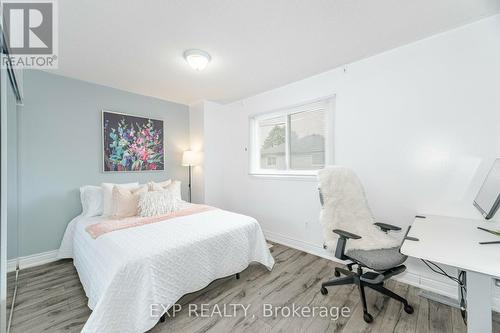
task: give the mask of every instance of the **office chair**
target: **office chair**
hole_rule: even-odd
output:
[[[368,205],[362,185],[355,173],[347,168],[338,166],[331,166],[319,171],[318,176],[320,184],[319,191],[321,206],[320,220],[325,230],[325,249],[335,249],[334,253],[336,258],[347,261],[347,269],[336,267],[334,272],[335,278],[321,284],[321,294],[328,295],[327,287],[351,284],[357,284],[363,308],[365,322],[370,323],[374,320],[368,311],[364,287],[370,288],[403,303],[405,313],[412,314],[414,310],[407,300],[384,287],[384,282],[388,279],[405,271],[406,266],[402,265],[408,257],[398,252],[402,242],[391,235],[390,231],[401,231],[400,227],[384,223],[375,223]],[[356,271],[353,271],[353,266],[357,266]]]

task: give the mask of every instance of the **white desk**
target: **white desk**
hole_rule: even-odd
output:
[[[487,229],[500,230],[500,223],[481,220],[429,215],[423,215],[427,218],[416,218],[407,236],[419,238],[419,241],[405,240],[401,249],[402,253],[409,256],[428,260],[438,264],[445,264],[466,271],[467,296],[468,328],[468,333],[483,333],[492,331],[491,303],[493,278],[500,278],[500,244],[480,245],[479,241],[499,241],[499,237],[478,229],[478,225]]]

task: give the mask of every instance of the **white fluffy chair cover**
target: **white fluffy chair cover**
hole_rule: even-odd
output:
[[[338,237],[332,230],[339,229],[361,236],[363,238],[356,240],[350,239],[347,241],[346,250],[355,249],[368,250],[398,247],[402,242],[388,233],[382,232],[379,228],[373,225],[374,221],[371,211],[368,205],[362,184],[355,173],[351,170],[347,168],[339,166],[329,166],[324,169],[319,171],[318,176],[321,191],[323,198],[323,206],[320,215],[320,221],[324,228],[325,243],[330,251],[334,251]]]

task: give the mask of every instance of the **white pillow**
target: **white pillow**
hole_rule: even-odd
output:
[[[128,188],[123,186],[115,185],[112,191],[112,218],[123,218],[127,217],[136,216],[138,212],[138,205],[140,194],[148,192],[148,186],[144,185],[132,188]]]
[[[82,216],[89,217],[98,216],[103,214],[103,191],[101,186],[94,186],[89,185],[80,187],[80,193],[82,208]]]
[[[151,181],[148,183],[149,191],[159,191],[164,190],[164,188],[172,183],[172,181],[173,180],[169,179],[168,180],[160,182],[157,182]]]
[[[181,200],[182,202],[181,191],[181,181],[176,181],[178,180],[174,181],[166,187],[168,189],[172,191],[173,191],[174,199],[180,202]]]
[[[169,190],[173,192],[175,200],[182,201],[181,192],[181,182],[176,180],[172,181],[171,180],[167,180],[167,181],[159,183],[154,182],[150,182],[148,183],[149,189],[149,191],[158,191]]]
[[[101,185],[103,193],[103,214],[104,216],[108,216],[112,215],[113,211],[112,210],[112,190],[115,185],[118,185],[123,187],[130,188],[136,187],[140,184],[137,182],[133,183],[122,184],[106,183],[102,183]]]
[[[142,217],[154,216],[172,213],[173,212],[179,209],[179,201],[175,199],[175,195],[173,191],[169,190],[162,191],[151,191],[141,194],[138,205],[139,207],[139,215]]]

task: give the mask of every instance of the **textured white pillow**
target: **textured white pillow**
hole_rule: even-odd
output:
[[[82,208],[82,216],[89,217],[98,216],[103,214],[103,191],[101,186],[94,186],[89,185],[80,187],[80,193]]]
[[[104,216],[108,216],[112,215],[112,190],[115,185],[117,185],[131,188],[136,187],[140,184],[136,182],[134,183],[121,184],[107,183],[102,183],[101,185],[103,192],[103,214]]]
[[[148,192],[148,186],[144,185],[132,188],[115,185],[112,191],[112,218],[123,218],[127,217],[136,216],[138,212],[138,205],[139,199],[141,194]]]
[[[175,199],[175,195],[173,191],[169,190],[163,191],[151,191],[141,194],[140,197],[138,207],[139,205],[139,215],[143,217],[154,216],[166,214],[171,213],[179,209],[179,201]]]

